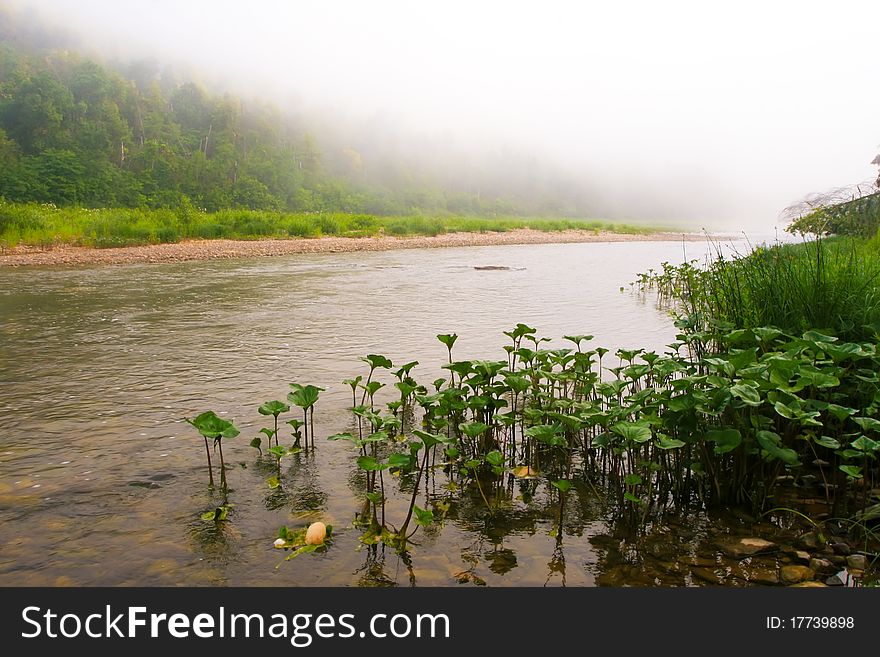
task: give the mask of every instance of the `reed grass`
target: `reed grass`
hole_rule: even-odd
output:
[[[880,329],[880,237],[871,240],[849,237],[817,239],[794,244],[776,244],[758,247],[746,255],[731,258],[719,255],[705,267],[683,266],[668,266],[650,282],[679,301],[682,312],[693,317],[746,329],[771,326],[796,334],[809,330],[822,330],[848,340],[872,339]]]

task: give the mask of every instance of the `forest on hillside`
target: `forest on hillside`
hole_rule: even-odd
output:
[[[442,165],[407,160],[393,149],[375,146],[385,137],[374,134],[317,136],[296,108],[280,108],[270,102],[210,89],[153,60],[107,63],[81,54],[76,43],[59,45],[57,35],[45,36],[34,26],[6,19],[0,29],[0,197],[11,202],[43,202],[63,206],[169,208],[192,205],[207,211],[235,208],[305,212],[341,212],[383,215],[430,214],[587,216],[581,192],[566,191],[549,175],[539,175],[534,159],[505,157],[506,169],[447,153]],[[445,175],[451,159],[456,176]]]

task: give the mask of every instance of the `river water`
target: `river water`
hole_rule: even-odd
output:
[[[351,445],[322,439],[351,427],[351,392],[340,381],[366,371],[358,356],[381,352],[397,363],[419,360],[413,376],[427,384],[440,374],[447,352],[434,335],[456,331],[455,358],[505,358],[502,332],[523,321],[549,337],[581,333],[594,334],[593,346],[664,348],[676,335],[669,314],[628,288],[637,273],[662,263],[705,257],[711,246],[700,242],[630,242],[395,251],[101,267],[0,269],[0,585],[455,585],[459,583],[500,585],[697,584],[691,572],[668,563],[699,562],[698,546],[710,540],[722,520],[699,516],[648,529],[635,545],[611,526],[601,500],[579,493],[556,537],[550,497],[538,494],[529,505],[513,495],[504,512],[489,521],[461,494],[443,524],[419,535],[407,560],[388,550],[359,549],[359,531],[350,525],[359,505],[360,478]],[[284,398],[292,381],[326,387],[316,407],[317,451],[284,459],[283,488],[271,491],[265,482],[273,467],[247,444],[267,422],[255,410],[262,401]],[[208,488],[203,441],[182,419],[209,409],[235,420],[243,435],[225,443],[233,520],[216,525],[198,517],[217,502]],[[302,526],[314,519],[334,524],[334,542],[328,550],[288,561],[271,545],[280,525]],[[430,494],[445,495],[442,480],[426,481]]]

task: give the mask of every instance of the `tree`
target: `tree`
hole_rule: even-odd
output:
[[[68,140],[65,131],[65,116],[71,112],[73,105],[73,98],[70,92],[47,71],[42,71],[24,81],[13,93],[11,101],[6,104],[0,116],[0,125],[11,138],[15,140],[22,152],[29,155],[39,153],[42,149],[64,146]]]

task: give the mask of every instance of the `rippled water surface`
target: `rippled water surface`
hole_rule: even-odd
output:
[[[521,321],[537,327],[541,335],[593,333],[595,346],[663,348],[676,333],[666,312],[628,290],[636,273],[669,261],[703,257],[708,247],[704,243],[641,242],[522,246],[289,256],[277,258],[84,268],[0,269],[0,584],[175,585],[349,585],[486,583],[496,585],[628,583],[691,583],[692,574],[674,563],[700,558],[682,551],[682,538],[708,541],[714,531],[712,518],[684,519],[679,526],[655,527],[639,540],[649,556],[630,561],[625,540],[606,522],[601,501],[578,489],[557,538],[553,535],[556,511],[550,496],[539,491],[528,505],[514,487],[500,516],[489,520],[469,495],[457,494],[444,525],[419,534],[408,561],[389,551],[358,550],[358,531],[352,527],[360,483],[351,445],[322,439],[350,427],[350,390],[339,382],[365,370],[358,356],[381,352],[397,362],[421,361],[413,374],[422,382],[434,380],[447,353],[435,334],[457,332],[456,358],[503,358],[504,331]],[[271,491],[264,482],[273,469],[247,444],[265,422],[255,408],[266,399],[284,398],[291,381],[325,386],[315,414],[318,437],[316,453],[284,459],[284,489]],[[208,409],[235,420],[243,434],[225,447],[235,519],[219,528],[198,518],[215,503],[207,487],[203,442],[182,419]],[[280,525],[300,526],[315,518],[335,525],[332,548],[288,562],[271,546]],[[425,489],[432,496],[448,495],[442,479],[427,478]],[[507,270],[483,271],[474,266],[503,266]]]

